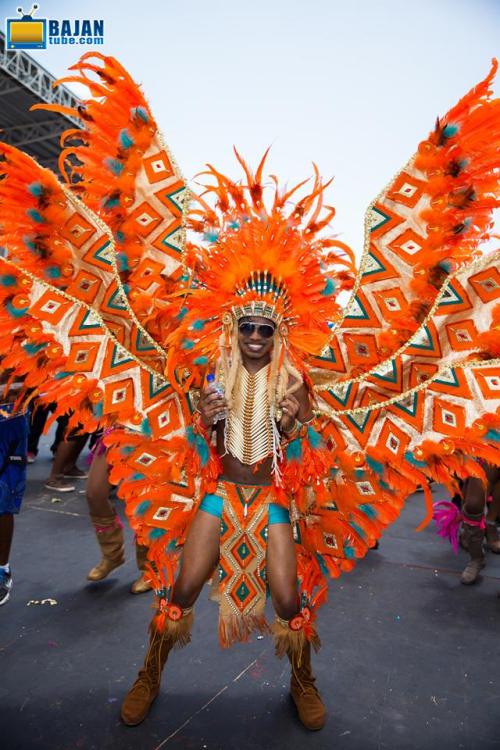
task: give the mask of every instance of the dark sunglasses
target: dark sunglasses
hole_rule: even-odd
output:
[[[245,337],[249,337],[256,331],[261,338],[270,339],[274,334],[275,329],[272,325],[266,324],[259,324],[247,322],[241,322],[238,327],[240,333]]]

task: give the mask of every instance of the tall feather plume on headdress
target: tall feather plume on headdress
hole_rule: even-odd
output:
[[[298,369],[309,356],[320,353],[330,339],[329,324],[337,319],[341,311],[337,299],[339,292],[352,287],[355,270],[353,253],[347,246],[335,239],[324,235],[335,213],[335,209],[324,204],[324,192],[331,182],[323,183],[315,165],[312,191],[292,205],[291,199],[308,180],[303,181],[288,190],[280,188],[277,177],[271,176],[270,200],[265,200],[262,175],[268,151],[264,154],[254,174],[235,149],[236,156],[244,171],[244,180],[240,183],[234,182],[210,165],[203,174],[213,179],[200,196],[193,196],[199,206],[191,210],[188,221],[191,238],[187,245],[187,265],[191,272],[189,283],[184,289],[177,313],[178,325],[169,342],[176,364],[201,366],[216,360],[219,355],[221,335],[236,320],[245,315],[257,315],[273,319],[287,343],[288,357]]]

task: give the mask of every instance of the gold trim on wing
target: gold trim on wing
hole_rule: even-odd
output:
[[[343,416],[363,414],[382,409],[388,406],[402,401],[410,395],[425,390],[433,381],[437,379],[450,369],[473,369],[476,367],[500,366],[500,358],[488,360],[463,360],[457,363],[445,365],[432,375],[424,382],[405,391],[404,392],[384,401],[379,402],[375,402],[371,405],[342,410],[343,409],[332,409],[323,405],[315,411],[319,413],[325,414],[329,416]]]
[[[418,328],[402,346],[395,352],[384,360],[380,361],[370,369],[356,377],[344,380],[337,374],[329,379],[314,385],[313,390],[319,392],[326,390],[335,385],[341,385],[346,386],[364,381],[383,366],[387,362],[393,361],[402,355],[408,349],[433,317],[452,280],[465,273],[474,272],[488,266],[500,259],[500,249],[499,249],[474,261],[467,265],[462,266],[447,276],[446,280],[441,287],[427,315]],[[328,372],[320,367],[313,367],[310,369],[324,372]],[[314,382],[314,371],[312,377]]]
[[[386,195],[393,183],[397,180],[400,175],[408,169],[415,159],[417,153],[415,153],[405,164],[392,178],[380,192],[369,204],[364,215],[364,236],[363,249],[358,270],[351,295],[340,317],[334,323],[332,327],[329,342],[332,340],[334,335],[342,324],[356,302],[356,296],[360,288],[370,248],[371,237],[370,214],[376,202],[381,202]]]
[[[62,189],[66,197],[70,201],[77,211],[93,221],[109,239],[110,243],[110,251],[109,256],[111,260],[112,268],[112,274],[122,295],[125,306],[132,320],[142,334],[162,357],[167,358],[167,353],[146,330],[139,321],[129,302],[125,289],[121,280],[116,262],[116,253],[114,236],[112,232],[103,220],[79,199],[72,194],[70,189],[63,185]],[[90,308],[95,312],[95,308]]]
[[[162,374],[141,360],[132,353],[121,343],[107,326],[104,320],[98,311],[94,308],[81,300],[54,286],[27,270],[19,268],[17,264],[7,258],[1,257],[0,263],[4,263],[14,268],[18,272],[26,277],[57,294],[69,301],[82,307],[92,314],[96,318],[108,337],[116,344],[118,348],[138,365],[150,374],[153,375],[165,384],[170,383]]]

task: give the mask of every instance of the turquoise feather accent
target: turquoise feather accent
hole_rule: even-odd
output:
[[[424,468],[428,465],[425,461],[421,461],[417,460],[411,452],[405,452],[405,460],[412,465],[418,468]]]
[[[121,146],[125,149],[127,149],[134,145],[134,142],[128,131],[125,129],[121,129],[119,136],[119,142]]]
[[[322,439],[320,434],[313,428],[309,426],[307,429],[307,436],[310,444],[313,449],[319,449],[322,443]]]
[[[321,554],[317,553],[316,554],[316,559],[319,565],[322,572],[325,576],[329,576],[329,572],[324,560],[324,558]]]
[[[207,242],[211,243],[215,243],[218,241],[218,237],[219,237],[218,233],[214,231],[210,231],[212,232],[205,232],[203,236],[204,240]]]
[[[28,209],[26,213],[31,219],[37,223],[45,223],[45,220],[38,210],[34,209]]]
[[[151,436],[152,432],[150,424],[148,418],[146,417],[143,421],[141,425],[141,433],[147,436]]]
[[[365,459],[367,463],[371,470],[380,475],[384,475],[384,466],[382,463],[367,455],[366,455]]]
[[[120,451],[122,454],[123,455],[129,455],[135,450],[134,446],[123,446]]]
[[[188,312],[188,308],[184,307],[183,306],[179,312],[176,317],[177,319],[181,321],[185,317]]]
[[[299,461],[302,457],[302,439],[298,438],[291,441],[288,445],[286,449],[286,454],[287,460],[292,461]]]
[[[149,117],[147,111],[144,107],[140,106],[138,106],[131,109],[131,112],[134,117],[136,116],[143,120],[143,122],[148,123],[149,121]]]
[[[92,405],[92,409],[94,416],[99,417],[103,415],[103,404],[104,403],[100,402]]]
[[[329,296],[333,294],[335,292],[336,288],[336,287],[335,283],[333,279],[327,278],[326,281],[325,286],[321,293],[321,295],[325,296]]]
[[[117,231],[115,235],[116,240],[120,243],[122,244],[125,240],[125,234],[121,231]]]
[[[437,265],[448,274],[451,273],[452,268],[451,263],[449,260],[441,260]]]
[[[28,184],[28,189],[31,194],[36,197],[38,197],[42,196],[44,192],[44,188],[42,184],[38,182],[34,182],[29,185]]]
[[[355,470],[354,474],[356,479],[363,479],[365,476],[365,471],[362,469],[355,469]]]
[[[344,554],[347,559],[355,559],[355,552],[354,548],[350,545],[346,543],[347,544],[344,544],[343,550]]]
[[[32,251],[36,251],[36,245],[29,236],[23,236],[23,242],[28,249]]]
[[[350,519],[349,524],[354,531],[360,536],[363,538],[367,537],[366,536],[366,532],[355,522],[351,520]]]
[[[195,343],[193,340],[184,338],[182,342],[182,349],[189,350],[193,349],[195,345]]]
[[[495,429],[489,429],[485,436],[487,440],[490,440],[496,442],[500,442],[500,431]]]
[[[204,356],[199,356],[201,357],[198,357],[193,360],[194,364],[200,366],[207,365],[208,363],[208,357]]]
[[[119,206],[120,202],[119,196],[111,196],[102,200],[102,204],[103,208],[108,209],[110,209]]]
[[[450,138],[457,134],[457,133],[459,129],[457,125],[449,124],[447,124],[442,131],[445,138]]]
[[[66,378],[74,375],[74,372],[64,372],[64,371],[55,374],[54,378],[58,380],[62,380]],[[42,345],[46,347],[46,344]]]
[[[105,166],[116,176],[120,176],[122,174],[124,167],[123,163],[117,159],[109,157],[107,157],[104,161]]]
[[[30,343],[26,343],[22,345],[27,354],[31,355],[35,355],[47,346],[47,343],[35,344]]]
[[[206,441],[202,436],[195,433],[192,427],[188,427],[186,430],[186,438],[191,446],[195,449],[200,461],[202,467],[207,465],[210,456],[209,447]]]
[[[0,275],[0,285],[5,287],[9,287],[16,286],[16,277],[10,274]]]
[[[134,511],[134,515],[143,516],[148,510],[151,506],[151,501],[147,500],[144,500],[136,507]]]
[[[376,510],[372,505],[368,504],[362,504],[358,506],[358,509],[368,517],[371,519],[375,519],[379,516]]]
[[[203,329],[206,322],[205,320],[196,320],[190,325],[191,329],[199,331]]]
[[[233,221],[229,222],[228,226],[230,229],[235,230],[239,229],[240,226],[238,221]]]
[[[163,529],[157,528],[153,528],[149,533],[149,537],[151,541],[154,541],[159,539],[163,537],[167,532]]]
[[[10,315],[15,318],[20,318],[26,315],[27,312],[29,308],[28,307],[19,309],[14,308],[10,301],[7,301],[5,306]]]
[[[135,472],[131,477],[132,481],[141,481],[145,479],[146,477],[143,473],[139,472]]]
[[[121,253],[117,253],[117,260],[118,270],[122,272],[124,271],[128,271],[130,270],[127,256],[123,253],[119,252]]]
[[[55,266],[50,266],[52,267],[47,267],[44,271],[45,275],[49,277],[49,278],[56,279],[61,277],[61,272],[60,268]]]
[[[168,544],[167,547],[167,551],[169,552],[173,552],[176,550],[177,546],[177,541],[176,539],[172,539]]]

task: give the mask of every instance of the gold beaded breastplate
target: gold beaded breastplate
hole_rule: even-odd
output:
[[[225,440],[226,450],[244,464],[252,465],[271,455],[274,447],[273,430],[273,421],[271,417],[268,390],[269,364],[254,374],[250,374],[242,365],[239,369],[233,392],[233,403],[226,422],[226,429]]]

